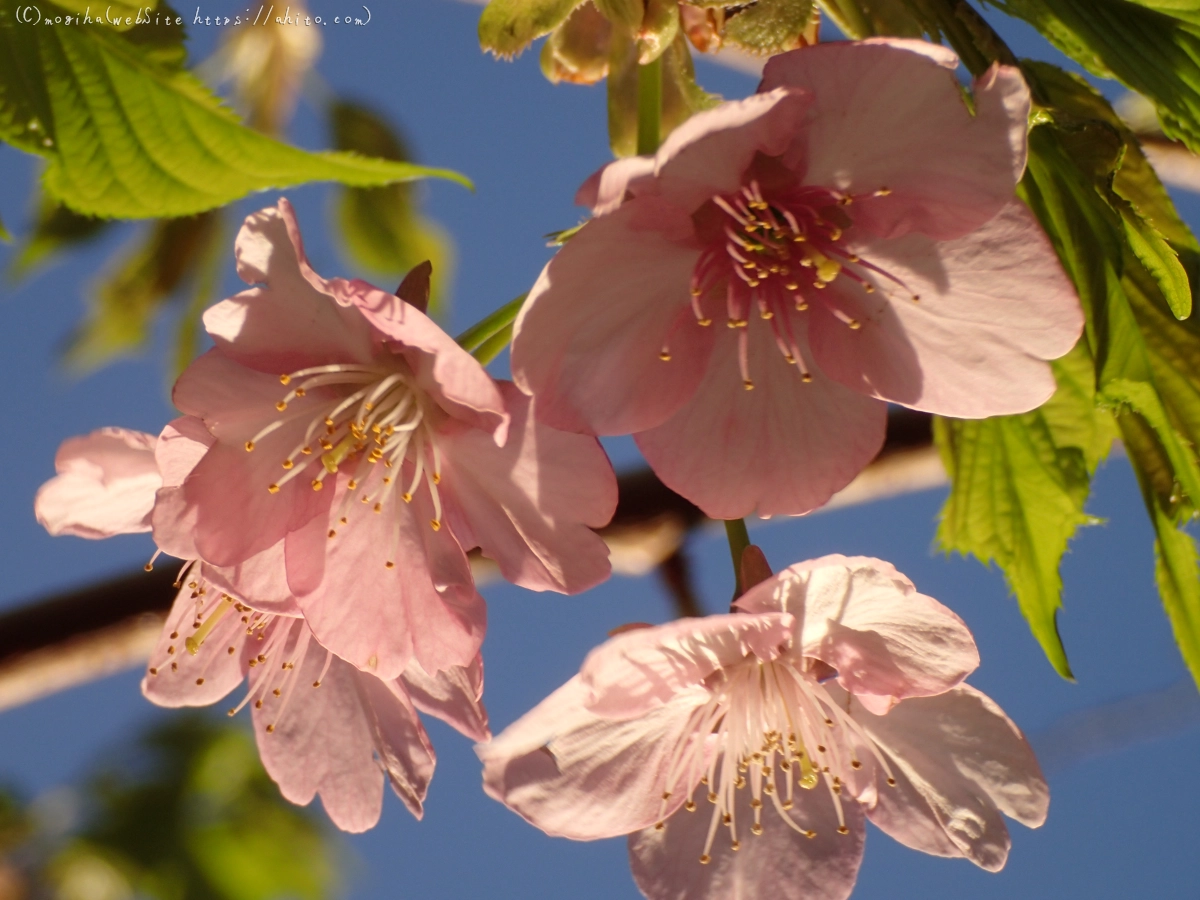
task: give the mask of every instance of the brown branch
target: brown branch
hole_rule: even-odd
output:
[[[0,711],[37,698],[138,664],[147,658],[174,596],[175,567],[166,564],[149,573],[141,571],[73,592],[47,597],[0,615]],[[687,535],[708,521],[698,508],[665,486],[649,469],[639,469],[619,476],[619,503],[612,522],[600,532],[608,544],[615,573],[638,576],[667,563],[663,576],[671,585],[686,586],[686,567],[678,566],[680,548]],[[874,462],[824,508],[833,508],[929,488],[946,482],[932,440],[930,416],[901,409],[891,414],[886,443]],[[472,567],[479,584],[499,576],[494,563],[472,553]]]

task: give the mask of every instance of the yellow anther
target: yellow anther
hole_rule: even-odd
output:
[[[332,529],[330,529],[328,533],[328,538],[333,539],[336,535],[336,530]]]
[[[695,811],[697,805],[690,799],[685,803],[684,807],[686,811],[691,812]]]
[[[144,571],[149,572],[153,571],[153,564],[149,562],[143,565]]]
[[[441,476],[439,472],[434,472],[432,476],[433,483],[436,485],[440,484],[441,480]]]
[[[889,787],[894,787],[896,784],[896,780],[892,777],[888,777],[886,782]]]
[[[847,323],[849,328],[852,330],[858,330],[862,328],[862,323],[856,319],[852,319]]]
[[[702,327],[709,327],[712,323],[712,318],[702,318],[697,320],[697,324]]]
[[[286,470],[290,470],[294,466],[294,462],[290,459],[284,459],[281,464],[282,468]]]
[[[323,486],[323,482],[319,479],[313,479],[311,483],[311,487],[313,491],[317,491],[321,490]]]
[[[727,322],[727,328],[733,329],[746,327],[748,323],[747,320],[742,319],[730,318]]]
[[[660,831],[664,830],[665,826],[665,822],[659,821],[654,826],[655,830]]]
[[[856,770],[861,769],[862,765],[861,761],[855,759],[851,761],[851,767]]]
[[[817,836],[817,832],[811,829],[803,833],[807,838],[812,839]]]
[[[261,709],[263,705],[263,701],[261,699],[256,701],[254,705],[256,709]]]
[[[306,455],[311,455],[313,451],[311,447],[307,446],[301,448],[301,452]]]
[[[731,850],[735,852],[740,849],[740,842],[737,840],[733,840],[731,843]]]
[[[279,380],[282,385],[286,385],[290,383],[291,376],[287,374],[281,374]]]
[[[357,489],[357,483],[355,479],[350,479],[347,485],[348,490],[352,491]]]
[[[382,505],[380,502],[376,502],[373,507],[373,511],[376,513],[381,513],[382,509]]]
[[[441,526],[441,522],[436,519],[432,519],[430,522],[431,529],[436,532],[440,530]]]
[[[756,809],[762,808],[762,803],[761,799],[757,798],[753,798],[750,803],[751,808]]]
[[[303,397],[307,394],[303,387],[298,387],[294,392],[296,397]]]
[[[254,450],[255,446],[254,442],[249,440],[245,442],[245,449],[247,452],[251,452]]]
[[[890,188],[884,186],[874,192],[874,196],[879,197],[889,196],[892,192]]]
[[[671,355],[669,351],[664,347],[660,352],[659,356],[660,360],[665,362],[670,361]]]
[[[196,679],[196,683],[199,687],[199,685],[203,685],[205,680],[203,677],[201,677]]]
[[[810,374],[812,373],[804,372],[801,379],[803,383],[811,383],[813,380],[813,376]]]
[[[385,568],[391,569],[394,568],[395,564],[393,561],[389,560],[385,562]]]
[[[281,696],[281,689],[277,688],[272,691],[272,692],[274,696],[279,697]]]
[[[760,312],[761,319],[765,320],[769,320],[773,318],[774,314],[773,310],[767,309],[762,309]]]
[[[283,411],[287,409],[287,402],[283,400],[279,400],[275,406],[278,411]]]
[[[717,793],[709,791],[707,798],[710,803],[716,803],[718,799]]]
[[[152,667],[148,669],[148,671],[151,676],[155,676],[158,674],[158,670],[156,667]]]
[[[405,503],[410,503],[413,498],[411,493],[405,492],[402,494],[402,498]]]
[[[751,830],[754,835],[761,835],[763,832],[763,827],[760,823],[756,823],[752,826]]]
[[[838,834],[845,835],[849,834],[850,830],[847,826],[843,825],[839,826],[837,830]]]
[[[712,860],[708,854],[702,854],[699,858],[699,862],[703,865],[707,864]]]
[[[273,733],[275,729],[274,724],[268,724],[265,729],[267,733]]]
[[[752,380],[746,379],[743,383],[745,390],[749,391],[754,389],[754,384]]]
[[[807,302],[801,299],[797,299],[795,306],[797,311],[805,311],[809,308]]]

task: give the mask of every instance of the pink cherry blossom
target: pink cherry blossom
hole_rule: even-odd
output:
[[[606,524],[616,505],[615,477],[595,439],[553,430],[531,418],[529,399],[509,383],[495,382],[474,359],[416,307],[361,281],[321,278],[309,267],[291,206],[284,200],[247,218],[235,244],[239,274],[252,288],[209,309],[203,319],[216,347],[187,368],[174,389],[179,409],[204,421],[214,441],[183,484],[176,516],[192,532],[199,557],[227,570],[282,542],[289,589],[320,642],[351,664],[390,680],[400,676],[414,658],[428,671],[471,664],[484,634],[486,609],[473,584],[465,551],[478,545],[510,581],[532,589],[577,592],[603,581],[610,573],[605,545],[589,528]]]
[[[1027,411],[1043,403],[1056,387],[1047,361],[1067,353],[1080,335],[1084,319],[1075,292],[1032,214],[1013,195],[1025,165],[1029,92],[1017,69],[996,65],[974,84],[974,114],[967,110],[953,72],[958,60],[946,49],[915,40],[820,44],[771,58],[759,94],[696,115],[671,134],[655,156],[615,161],[588,181],[578,196],[596,215],[543,270],[516,324],[512,365],[517,384],[538,399],[538,415],[553,426],[597,435],[631,433],[662,480],[716,518],[803,513],[823,504],[876,454],[884,437],[886,401],[950,416],[973,418]]]
[[[475,741],[490,737],[482,703],[482,661],[477,655],[468,667],[453,667],[430,676],[414,660],[398,678],[384,681],[343,662],[315,641],[282,577],[283,553],[279,544],[231,571],[188,558],[178,580],[179,593],[151,657],[142,686],[146,697],[161,706],[203,706],[219,701],[248,677],[250,690],[231,714],[250,703],[263,764],[289,801],[307,805],[318,792],[330,817],[340,829],[357,832],[371,828],[380,818],[385,776],[410,811],[419,818],[436,757],[416,711],[439,717]],[[213,441],[200,421],[184,418],[171,423],[160,436],[113,428],[65,441],[57,459],[59,474],[38,492],[37,515],[50,531],[96,538],[147,530],[178,505],[179,486]],[[232,580],[252,584],[266,593],[245,604],[226,592]],[[189,557],[189,545],[177,522],[168,531],[168,553]]]
[[[479,747],[486,791],[550,834],[584,841],[628,834],[634,878],[651,900],[715,900],[732,896],[840,900],[850,895],[862,855],[866,818],[909,847],[937,855],[962,856],[991,871],[1003,867],[1011,841],[1000,813],[1033,827],[1045,819],[1049,792],[1024,736],[993,702],[961,681],[979,662],[973,639],[961,620],[886,563],[874,559],[830,556],[792,566],[749,590],[736,604],[738,612],[623,632],[592,652],[577,675],[489,743]]]

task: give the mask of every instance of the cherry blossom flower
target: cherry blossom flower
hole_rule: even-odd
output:
[[[1048,363],[1072,348],[1084,325],[1078,298],[1033,215],[1013,195],[1025,165],[1029,92],[1017,69],[996,65],[974,84],[974,115],[963,102],[951,51],[919,41],[879,40],[818,45],[771,58],[759,94],[696,115],[670,135],[656,155],[613,162],[585,184],[578,198],[596,214],[545,267],[516,323],[512,360],[517,385],[538,399],[538,415],[554,426],[597,435],[631,433],[661,479],[716,518],[803,513],[823,504],[871,460],[883,442],[887,401],[950,416],[973,418],[1027,411],[1043,403],[1056,388]]]
[[[247,283],[260,285],[209,308],[203,321],[216,346],[188,367],[175,386],[174,400],[183,412],[203,420],[214,441],[182,486],[177,521],[188,523],[200,558],[226,570],[282,542],[288,587],[320,642],[346,661],[389,680],[400,676],[414,658],[429,672],[471,664],[485,629],[485,607],[473,584],[465,551],[478,545],[510,581],[535,590],[582,591],[609,576],[606,546],[588,527],[604,525],[615,509],[616,489],[611,467],[595,439],[556,431],[532,419],[529,399],[511,384],[493,381],[476,361],[415,306],[358,280],[321,279],[307,263],[294,213],[285,199],[247,218],[236,242],[238,272]],[[250,593],[234,577],[234,592]]]
[[[973,639],[962,621],[884,561],[832,556],[794,565],[746,592],[736,604],[738,612],[623,632],[592,652],[575,677],[478,751],[484,765],[484,790],[551,835],[588,840],[628,834],[634,877],[651,900],[768,896],[836,900],[850,894],[861,859],[866,818],[905,845],[936,855],[965,857],[990,871],[1003,867],[1011,841],[1000,813],[1033,827],[1045,820],[1049,794],[1036,761],[1021,732],[990,699],[961,681],[979,662]]]
[[[272,595],[245,603],[226,592],[232,574],[194,559],[187,559],[175,586],[180,589],[149,663],[141,688],[149,700],[166,707],[201,706],[217,702],[248,677],[249,691],[231,714],[251,703],[259,749],[265,768],[291,802],[307,805],[319,792],[328,815],[340,829],[357,832],[371,828],[380,819],[385,775],[407,808],[419,818],[436,757],[416,711],[435,715],[476,741],[490,736],[482,703],[482,663],[478,655],[468,667],[454,667],[430,676],[414,660],[398,678],[385,681],[350,666],[317,643],[293,599],[285,595],[282,547],[267,549],[254,563],[254,582]],[[36,515],[52,533],[102,537],[148,530],[171,506],[183,480],[213,442],[201,422],[184,418],[171,423],[160,437],[113,427],[65,441],[56,461],[60,474],[38,491]],[[175,541],[168,552],[189,557],[188,545],[177,527],[168,529]]]

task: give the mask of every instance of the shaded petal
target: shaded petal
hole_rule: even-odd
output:
[[[336,526],[336,536],[329,539],[330,518],[314,518],[308,525],[289,534],[285,546],[288,581],[308,622],[322,644],[353,665],[388,680],[401,676],[413,657],[429,672],[471,663],[479,649],[486,626],[486,606],[474,589],[467,558],[447,527],[434,532],[429,523],[434,518],[427,491],[421,491],[406,505],[394,490],[376,514],[371,504],[343,503],[346,482],[340,481],[332,499],[332,510],[344,509],[350,523]],[[358,493],[373,492],[372,484],[364,484]]]
[[[734,852],[728,828],[718,825],[708,864],[701,864],[698,859],[704,851],[712,815],[709,806],[698,799],[696,812],[679,811],[666,821],[663,831],[651,827],[629,836],[629,854],[634,880],[648,900],[759,900],[766,897],[781,900],[846,900],[854,887],[865,843],[865,823],[861,809],[853,802],[842,803],[848,834],[838,834],[838,818],[828,792],[820,788],[799,793],[791,817],[798,827],[817,832],[811,839],[788,826],[768,802],[762,814],[763,834],[751,835],[749,825],[754,819],[749,790],[737,791],[738,804],[734,813],[740,847]]]
[[[338,303],[353,307],[384,336],[392,340],[392,352],[401,352],[415,373],[419,386],[450,414],[472,426],[494,434],[498,443],[503,443],[507,421],[506,411],[495,383],[476,359],[459,345],[430,318],[414,306],[361,280],[331,279],[327,284]]]
[[[385,771],[397,795],[417,818],[421,817],[423,800],[434,769],[435,758],[427,736],[403,687],[362,673],[333,656],[327,671],[321,676],[327,658],[297,623],[290,643],[291,649],[306,641],[310,645],[277,698],[268,690],[263,691],[263,707],[254,710],[255,730],[263,765],[289,801],[306,805],[318,792],[328,815],[341,830],[363,832],[377,824],[382,806],[383,778]]]
[[[181,485],[215,441],[199,417],[183,416],[168,424],[160,434],[155,451],[156,462],[163,479],[163,486],[157,493],[151,517],[155,542],[164,553],[183,559],[196,559],[199,555],[194,539],[197,511],[187,500]]]
[[[202,563],[202,575],[213,587],[236,596],[254,609],[279,615],[300,616],[300,610],[287,582],[283,541],[234,566],[217,567]]]
[[[616,721],[598,716],[584,708],[590,691],[577,675],[491,741],[475,748],[484,765],[484,791],[548,834],[579,840],[592,840],[628,834],[657,821],[662,812],[662,793],[673,753],[679,742],[691,736],[687,729],[693,711],[706,702],[710,694],[701,688],[680,693],[670,702],[634,719]],[[667,813],[684,802],[686,792],[680,791],[670,802]]]
[[[467,737],[477,741],[487,741],[491,736],[486,711],[481,702],[483,687],[483,658],[477,655],[471,665],[466,667],[450,667],[431,676],[414,661],[408,667],[400,679],[415,707],[422,712],[435,716],[453,727]]]
[[[991,699],[968,685],[961,685],[939,696],[906,700],[882,718],[858,707],[853,712],[868,734],[886,752],[898,783],[895,789],[880,787],[877,806],[867,814],[874,823],[901,843],[929,853],[964,856],[987,870],[997,871],[1005,864],[1010,840],[1001,812],[1033,828],[1044,823],[1050,795],[1035,757],[1023,734]],[[953,845],[953,851],[934,832],[931,819]]]
[[[581,668],[579,678],[592,692],[586,702],[590,711],[603,716],[627,718],[644,714],[670,701],[675,695],[701,683],[714,672],[741,662],[752,655],[766,662],[779,656],[781,646],[790,646],[795,622],[789,614],[767,613],[762,615],[731,614],[682,619],[660,626],[633,630],[618,634],[590,653]]]
[[[859,330],[850,330],[821,308],[815,308],[809,334],[816,361],[831,377],[856,390],[914,408],[954,417],[975,418],[1024,412],[1043,404],[1056,389],[1048,361],[1070,351],[1082,332],[1084,321],[1078,297],[1034,215],[1023,204],[1013,200],[993,219],[964,237],[939,243],[916,233],[894,240],[857,240],[851,250],[903,282],[904,288],[883,277],[874,277],[878,291],[870,296],[843,277],[830,289],[831,299],[839,299],[846,313],[863,324]]]
[[[886,431],[886,408],[882,403],[840,386],[813,369],[811,383],[804,383],[795,365],[788,365],[776,346],[766,323],[753,320],[748,327],[750,374],[756,388],[746,391],[738,361],[737,340],[731,335],[720,335],[703,381],[677,413],[656,428],[635,435],[639,448],[664,483],[699,506],[710,518],[739,519],[757,511],[760,516],[802,514],[820,506],[855,477],[879,453]]]
[[[860,42],[830,42],[776,56],[767,62],[760,91],[785,86],[811,91],[812,103],[798,143],[808,166],[804,182],[857,194],[851,213],[857,226],[890,238],[914,230],[942,239],[960,236],[989,220],[1010,200],[1025,165],[1026,131],[1030,104],[1029,91],[1018,69],[996,65],[975,83],[975,115],[966,108],[953,72],[958,60],[948,51],[920,41],[883,39]],[[891,190],[887,197],[870,196],[882,187]]]
[[[336,303],[325,282],[308,265],[294,212],[286,199],[281,199],[277,207],[266,208],[247,217],[234,244],[239,276],[248,283],[262,283],[266,286],[243,292],[208,309],[203,318],[207,330],[219,349],[232,359],[260,371],[278,374],[291,372],[308,365],[341,362],[369,362],[373,354],[374,340],[370,326],[356,310]]]
[[[795,138],[814,100],[808,92],[781,87],[697,113],[671,132],[655,155],[656,192],[689,214],[716,195],[732,193],[741,189],[744,175],[757,153],[779,156]]]
[[[943,693],[960,682],[979,665],[978,651],[969,630],[958,616],[931,597],[918,593],[912,583],[887,563],[873,558],[832,555],[793,565],[749,591],[735,603],[739,609],[755,613],[789,611],[800,625],[797,653],[822,660],[838,671],[838,682],[869,708],[881,714],[900,699]]]
[[[610,576],[607,545],[592,529],[608,524],[617,505],[616,477],[600,444],[592,437],[559,431],[537,422],[530,412],[531,400],[510,382],[499,383],[512,420],[506,444],[498,448],[490,435],[477,429],[448,423],[436,436],[443,463],[442,491],[455,502],[447,505],[452,529],[464,547],[480,546],[484,555],[498,562],[503,577],[528,589],[577,593],[601,583]]]
[[[63,442],[55,457],[56,477],[43,484],[37,493],[34,506],[37,520],[54,536],[68,534],[91,539],[100,539],[120,534],[150,531],[150,514],[161,479],[154,458],[155,436],[120,428],[105,428]]]
[[[246,640],[245,630],[236,611],[231,609],[220,612],[221,617],[194,653],[187,648],[187,641],[196,631],[198,599],[204,601],[206,618],[227,603],[219,594],[211,592],[204,598],[194,598],[191,587],[184,586],[178,593],[150,659],[148,670],[141,683],[142,693],[152,702],[163,707],[203,706],[215,703],[230,692],[242,681],[244,669],[243,650]]]
[[[691,233],[691,219],[654,198],[639,198],[609,215],[593,219],[561,249],[540,275],[516,321],[512,349],[513,378],[525,393],[537,397],[537,417],[555,428],[597,434],[625,434],[656,426],[678,409],[699,383],[712,346],[713,329],[696,326],[690,304],[689,283],[699,251],[663,232]],[[664,364],[659,355],[669,341],[671,360]]]
[[[625,201],[627,192],[637,192],[642,189],[652,192],[655,158],[648,156],[636,156],[619,159],[606,165],[589,177],[576,193],[575,204],[591,208],[594,215],[601,215],[613,211]]]

